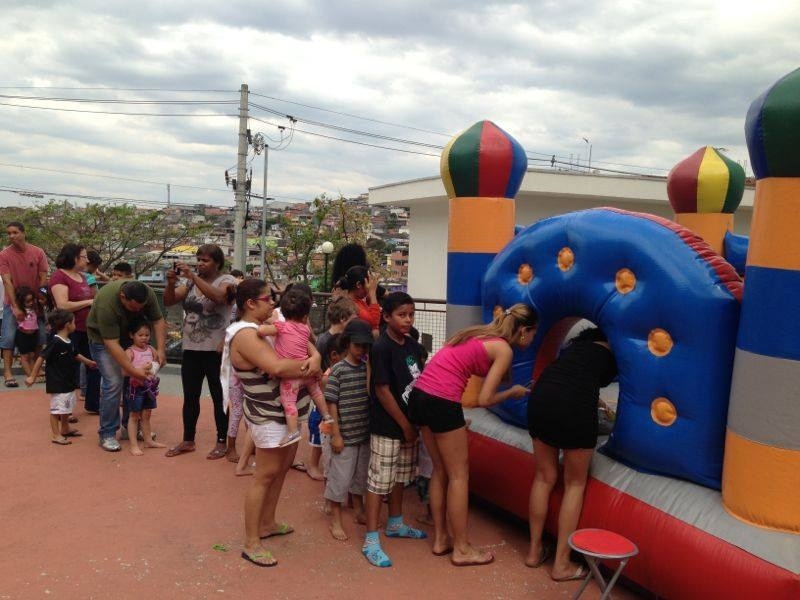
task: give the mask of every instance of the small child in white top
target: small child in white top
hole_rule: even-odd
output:
[[[308,322],[312,301],[311,295],[295,284],[282,295],[280,302],[280,310],[286,321],[277,321],[259,326],[258,333],[262,337],[275,336],[275,350],[279,357],[303,360],[318,352],[311,340],[311,329]],[[280,381],[280,400],[284,410],[287,429],[287,433],[278,446],[283,447],[299,442],[301,437],[299,428],[297,404],[298,394],[301,387],[305,387],[323,418],[323,422],[328,423],[332,420],[328,410],[318,377],[306,377],[294,379],[285,378]]]
[[[136,431],[140,422],[145,447],[152,448],[165,448],[165,444],[155,442],[151,436],[151,426],[150,421],[152,409],[156,408],[157,404],[158,386],[159,380],[156,376],[160,366],[155,349],[150,345],[151,329],[150,323],[143,319],[136,319],[130,324],[129,331],[133,344],[124,351],[134,367],[141,368],[147,373],[147,380],[141,380],[131,377],[127,393],[128,406],[130,410],[128,425],[131,454],[135,456],[144,455],[137,438]]]

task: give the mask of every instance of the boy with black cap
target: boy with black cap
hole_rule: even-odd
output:
[[[369,397],[367,387],[367,367],[364,359],[367,355],[374,339],[369,324],[361,319],[353,319],[346,325],[342,334],[342,343],[348,348],[345,358],[332,366],[325,389],[325,397],[331,417],[331,455],[327,473],[327,481],[324,496],[330,503],[331,511],[330,532],[336,540],[348,540],[347,535],[343,528],[341,516],[341,504],[346,501],[349,492],[352,496],[356,522],[365,523],[363,499],[370,457],[369,412]]]

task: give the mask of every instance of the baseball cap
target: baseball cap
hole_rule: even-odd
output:
[[[370,325],[366,321],[356,318],[349,321],[346,325],[343,332],[343,336],[348,338],[351,343],[364,344],[372,344],[374,339]]]

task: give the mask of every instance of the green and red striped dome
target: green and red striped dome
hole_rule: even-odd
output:
[[[800,68],[786,75],[778,81],[752,103],[748,110],[745,126],[745,134],[753,170],[758,180],[768,177],[800,177],[800,153],[797,148],[800,143]]]
[[[464,132],[450,140],[442,152],[440,165],[441,175],[449,197],[500,197],[513,198],[518,191],[527,168],[527,158],[521,145],[511,136],[492,122],[485,120],[476,123]]]
[[[711,146],[704,146],[672,168],[667,178],[667,192],[669,200],[676,214],[685,213],[734,213],[741,202],[744,190],[745,174],[743,168]]]

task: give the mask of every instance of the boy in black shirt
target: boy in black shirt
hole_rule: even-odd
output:
[[[389,516],[385,533],[386,537],[426,538],[425,532],[410,527],[402,521],[402,499],[404,486],[415,478],[417,430],[408,419],[408,396],[422,368],[424,349],[408,335],[414,321],[414,301],[404,291],[387,294],[383,302],[383,319],[387,326],[377,339],[370,353],[370,460],[367,484],[366,506],[367,530],[362,552],[372,565],[388,568],[392,563],[380,546],[378,520],[382,495],[389,495]]]
[[[44,361],[47,360],[46,379],[46,393],[51,394],[50,407],[50,421],[52,433],[52,442],[61,445],[71,444],[70,437],[78,437],[82,435],[78,430],[69,428],[68,419],[74,409],[76,400],[76,390],[80,387],[77,379],[76,360],[91,368],[97,368],[96,362],[78,354],[68,336],[75,330],[74,313],[59,308],[48,315],[48,322],[52,330],[56,333],[40,354],[33,366],[31,374],[26,378],[25,383],[29,387],[34,384]]]

